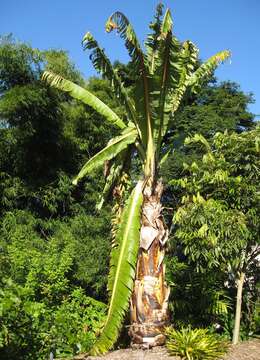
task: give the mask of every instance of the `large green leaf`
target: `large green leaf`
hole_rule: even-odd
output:
[[[47,71],[43,73],[42,79],[50,85],[70,94],[74,98],[81,101],[89,106],[95,110],[100,114],[105,117],[108,121],[122,129],[126,127],[124,123],[113,110],[98,98],[90,92],[78,85],[68,80],[67,80],[60,76]]]
[[[191,41],[187,40],[182,45],[182,49],[180,53],[179,65],[181,71],[179,81],[175,89],[170,102],[171,106],[171,111],[173,115],[177,111],[186,91],[188,84],[188,80],[193,73],[193,72],[198,60],[198,49]],[[167,123],[164,129],[164,134],[166,133],[168,124]]]
[[[187,86],[191,87],[193,92],[198,92],[201,88],[205,82],[212,74],[219,64],[222,63],[231,56],[231,55],[230,51],[226,50],[219,52],[218,53],[211,57],[200,66],[192,75],[189,79],[187,83]]]
[[[154,16],[154,22],[151,22],[149,26],[152,30],[153,32],[147,36],[145,43],[146,52],[147,56],[147,63],[149,70],[150,75],[153,75],[155,70],[156,70],[158,59],[160,62],[158,50],[159,49],[160,41],[159,37],[160,37],[162,21],[161,19],[163,11],[163,4],[159,3],[156,8],[156,12]]]
[[[116,137],[110,140],[107,146],[91,158],[87,162],[83,167],[77,176],[73,181],[73,184],[76,185],[78,181],[91,172],[103,164],[107,160],[109,160],[113,158],[123,150],[127,148],[128,145],[134,143],[137,137],[137,132],[135,128],[127,128],[122,135]]]
[[[85,34],[82,42],[84,50],[89,50],[91,51],[90,55],[90,59],[93,65],[98,72],[101,73],[104,78],[109,80],[112,86],[115,93],[119,99],[125,106],[128,113],[133,122],[136,123],[136,114],[133,102],[123,85],[118,75],[104,51],[99,45],[90,32]]]
[[[113,248],[111,256],[111,265],[109,277],[110,303],[106,322],[101,335],[95,344],[91,351],[92,356],[104,353],[110,349],[114,344],[118,337],[125,313],[129,305],[129,301],[133,286],[135,276],[135,272],[138,250],[139,246],[141,209],[143,197],[142,193],[143,183],[139,181],[135,188],[132,192],[128,201],[123,211],[122,218],[116,238],[116,246]]]
[[[139,113],[138,120],[138,125],[141,131],[141,139],[145,149],[147,147],[146,154],[145,174],[148,175],[155,173],[154,162],[153,126],[152,114],[150,106],[149,91],[149,70],[147,62],[147,56],[143,52],[133,28],[126,16],[120,12],[114,12],[109,18],[106,24],[106,31],[110,32],[115,29],[125,41],[125,45],[132,60],[131,64],[134,66],[138,75],[136,80],[135,97],[135,105],[136,109]]]
[[[167,99],[169,96],[169,90],[174,88],[179,79],[179,72],[178,60],[180,48],[180,44],[177,40],[172,34],[172,28],[173,22],[171,16],[170,10],[167,9],[161,26],[160,33],[161,45],[159,51],[161,62],[160,67],[159,65],[155,74],[155,84],[160,90],[158,106],[156,110],[157,116],[155,121],[154,132],[155,143],[160,147],[161,139],[163,135],[164,123],[168,121],[169,117],[170,109],[167,109]],[[156,79],[157,74],[158,80]]]
[[[162,38],[166,38],[166,37],[172,30],[173,23],[170,10],[168,8],[165,13],[163,21],[161,26],[160,37]]]

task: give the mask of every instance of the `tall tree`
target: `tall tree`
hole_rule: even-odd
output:
[[[69,59],[67,53],[61,50],[51,50],[43,51],[33,48],[29,45],[14,40],[12,36],[0,37],[0,169],[1,183],[0,190],[1,212],[18,208],[28,208],[43,216],[64,215],[68,206],[64,207],[65,197],[58,196],[59,183],[63,182],[65,177],[71,176],[81,168],[87,155],[92,157],[96,152],[100,151],[114,133],[99,114],[94,113],[92,109],[63,93],[44,84],[40,79],[44,69],[56,71],[72,80],[85,85],[120,113],[119,103],[111,93],[111,89],[108,81],[101,79],[90,79],[86,83]],[[92,184],[87,193],[95,198],[93,184],[95,184],[95,190],[99,191],[103,184],[103,178],[98,174]],[[83,192],[78,189],[73,194],[77,199],[84,198]],[[87,207],[91,208],[92,202],[89,195]]]
[[[152,32],[146,40],[144,52],[128,19],[119,11],[111,15],[106,24],[106,32],[116,30],[123,40],[131,58],[131,65],[134,70],[134,82],[130,88],[125,87],[103,50],[89,32],[83,39],[84,48],[91,51],[91,59],[95,68],[110,82],[116,94],[125,108],[125,116],[121,117],[103,102],[84,88],[51,72],[45,72],[43,78],[52,86],[62,90],[91,107],[104,116],[105,119],[120,129],[119,135],[111,140],[105,148],[88,160],[74,181],[75,185],[85,176],[107,161],[107,182],[104,190],[104,197],[110,190],[110,185],[114,188],[119,198],[126,197],[121,185],[129,172],[131,163],[135,166],[137,157],[140,164],[140,173],[137,181],[133,180],[128,189],[131,193],[122,206],[118,207],[120,218],[113,244],[111,254],[108,288],[110,295],[110,301],[107,319],[102,333],[92,350],[93,354],[103,353],[112,347],[118,336],[131,297],[131,323],[130,332],[133,342],[149,346],[153,346],[164,343],[163,327],[168,318],[167,309],[169,290],[165,282],[165,267],[163,263],[165,246],[168,236],[168,230],[164,222],[162,214],[161,196],[163,191],[163,184],[160,178],[160,164],[165,159],[164,144],[168,129],[180,105],[188,92],[198,91],[217,66],[229,56],[228,50],[220,52],[198,67],[198,49],[190,40],[180,43],[172,33],[173,22],[169,8],[163,16],[161,3],[157,8],[154,21],[150,26]]]
[[[209,83],[202,88],[200,93],[191,96],[184,102],[176,115],[175,120],[171,125],[171,129],[165,149],[169,149],[170,153],[168,157],[167,162],[163,164],[162,171],[163,176],[168,180],[179,177],[183,170],[183,162],[190,164],[194,161],[200,162],[201,157],[201,150],[197,147],[190,147],[184,146],[184,141],[187,136],[192,136],[198,133],[204,136],[210,143],[213,137],[217,132],[228,131],[234,131],[238,133],[255,128],[254,115],[248,109],[248,105],[253,102],[253,95],[242,92],[238,84],[228,81],[220,83],[213,77]],[[167,194],[171,197],[171,193]]]
[[[110,229],[110,214],[106,209],[102,209],[102,217],[95,218],[93,213],[97,197],[96,193],[101,190],[104,182],[101,172],[77,189],[71,184],[71,176],[80,169],[86,156],[92,156],[101,149],[113,134],[113,130],[104,122],[102,117],[86,106],[76,101],[66,94],[51,88],[40,80],[44,68],[58,72],[72,80],[84,84],[86,83],[70,61],[66,52],[60,50],[41,51],[7,36],[0,38],[0,209],[0,306],[1,310],[0,323],[0,359],[48,359],[51,351],[56,352],[56,356],[67,355],[89,350],[95,336],[90,324],[87,335],[84,327],[91,322],[83,314],[89,311],[89,319],[98,321],[99,315],[93,312],[93,308],[83,293],[105,301],[108,264],[109,260],[110,236],[103,237]],[[107,80],[92,78],[85,85],[120,113],[118,103],[111,93],[111,88]],[[82,252],[90,256],[82,256]],[[74,307],[76,299],[78,306]],[[63,324],[70,323],[69,327]]]
[[[171,184],[175,186],[175,190],[183,188],[183,195],[182,202],[174,216],[174,223],[177,229],[174,235],[175,242],[179,243],[188,259],[196,263],[199,271],[205,270],[209,268],[220,268],[226,273],[226,281],[233,278],[237,289],[233,335],[233,344],[238,343],[239,335],[243,287],[246,281],[252,292],[254,285],[251,275],[260,253],[259,220],[260,211],[259,202],[259,181],[260,167],[259,154],[260,126],[253,130],[239,134],[225,132],[215,134],[211,147],[204,137],[198,134],[191,138],[187,138],[185,143],[203,147],[204,154],[199,165],[195,162],[190,166],[185,165],[187,175],[180,179],[172,180]]]

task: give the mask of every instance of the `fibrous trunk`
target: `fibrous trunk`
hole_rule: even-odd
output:
[[[163,329],[168,320],[168,299],[170,291],[165,282],[165,266],[163,262],[165,250],[165,244],[168,238],[168,230],[163,220],[162,213],[161,197],[163,189],[163,184],[159,181],[154,189],[148,186],[144,189],[144,199],[142,209],[140,240],[140,244],[134,288],[131,300],[131,324],[129,333],[132,339],[132,344],[139,344],[146,347],[150,347],[164,344],[165,340],[163,333]]]

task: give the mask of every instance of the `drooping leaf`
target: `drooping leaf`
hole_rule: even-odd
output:
[[[117,11],[110,16],[106,23],[106,31],[109,32],[115,30],[119,33],[121,38],[125,41],[125,45],[131,58],[133,63],[145,62],[145,55],[142,50],[134,30],[132,26],[126,16],[121,12]]]
[[[108,121],[122,129],[126,127],[123,121],[119,118],[117,114],[103,102],[89,91],[74,83],[68,80],[67,80],[60,76],[47,71],[45,71],[42,76],[42,79],[50,85],[70,94],[74,98],[81,101],[95,110],[100,114],[105,117]]]
[[[132,60],[132,64],[136,69],[136,73],[138,74],[136,82],[136,90],[139,89],[139,91],[135,91],[135,104],[136,108],[139,113],[138,120],[138,125],[141,131],[141,136],[142,142],[145,148],[147,147],[147,152],[145,170],[146,174],[154,172],[152,159],[154,151],[153,146],[153,132],[152,115],[150,107],[149,92],[149,70],[147,64],[147,58],[142,50],[133,28],[126,16],[120,12],[114,12],[109,18],[106,24],[106,31],[110,32],[115,29],[125,41],[125,45]]]
[[[99,202],[96,206],[96,209],[99,210],[101,209],[105,201],[107,201],[114,188],[119,181],[120,183],[120,178],[123,172],[127,173],[129,170],[131,163],[131,147],[128,146],[128,148],[124,150],[121,151],[113,160],[112,164],[110,165],[109,174],[107,175],[105,185]]]
[[[166,38],[166,37],[172,30],[173,23],[170,10],[168,8],[165,13],[163,21],[161,27],[160,37],[162,38]]]
[[[188,84],[188,80],[192,74],[197,63],[198,59],[198,50],[196,46],[190,41],[184,41],[180,55],[179,64],[181,69],[180,78],[178,84],[174,90],[171,101],[171,111],[173,115],[176,112],[182,100],[187,88]],[[163,133],[167,132],[167,123]]]
[[[93,65],[98,72],[101,73],[104,78],[109,80],[112,86],[115,93],[125,106],[130,117],[135,124],[136,122],[136,114],[133,102],[123,85],[117,73],[113,67],[110,61],[107,57],[103,49],[101,49],[97,42],[93,37],[91,33],[87,32],[85,35],[82,42],[84,50],[89,50],[91,51],[90,55],[90,59]]]
[[[139,245],[140,231],[140,221],[142,201],[143,197],[142,192],[143,183],[140,181],[133,190],[127,203],[123,211],[121,224],[120,224],[116,238],[116,246],[113,248],[111,256],[111,265],[109,279],[110,303],[106,322],[101,335],[92,349],[91,354],[96,355],[104,353],[110,349],[117,340],[125,313],[129,305],[129,301],[133,286],[135,275],[135,269]]]
[[[231,55],[230,51],[226,50],[219,52],[213,56],[211,57],[200,66],[192,75],[189,79],[187,85],[187,86],[191,87],[193,92],[197,93],[205,82],[212,74],[219,64],[222,63],[230,57]]]
[[[127,128],[122,135],[116,137],[110,140],[107,146],[91,158],[87,162],[73,181],[73,184],[76,185],[78,181],[91,172],[103,164],[106,160],[110,160],[120,153],[122,150],[126,149],[128,145],[134,143],[136,139],[137,135],[136,129],[132,128]]]

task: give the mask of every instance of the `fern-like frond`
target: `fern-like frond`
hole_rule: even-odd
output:
[[[123,150],[127,148],[129,144],[135,143],[137,137],[137,133],[136,129],[131,128],[127,128],[122,135],[116,137],[109,141],[108,145],[89,160],[87,162],[73,181],[73,184],[76,185],[78,181],[91,172],[100,166],[102,166],[106,160],[109,160],[113,158],[117,155]]]
[[[63,91],[69,93],[69,95],[76,99],[81,101],[92,108],[107,119],[111,123],[122,129],[123,129],[127,126],[125,124],[112,109],[103,102],[89,91],[74,83],[68,80],[67,80],[60,76],[50,72],[46,71],[42,74],[42,79],[51,86]]]
[[[130,296],[132,291],[135,275],[135,269],[139,245],[140,231],[140,225],[141,209],[143,197],[142,193],[143,183],[139,181],[135,188],[132,192],[128,201],[123,211],[121,221],[116,238],[116,246],[112,249],[111,267],[109,277],[110,303],[106,322],[100,337],[94,345],[91,351],[91,355],[98,355],[106,352],[113,346],[118,337],[125,313],[128,309]]]

